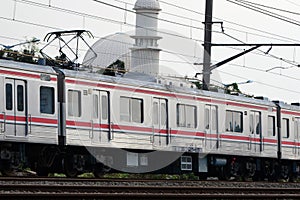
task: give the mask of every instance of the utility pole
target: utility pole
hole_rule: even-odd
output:
[[[213,25],[212,18],[213,4],[213,0],[206,0],[205,23],[204,21],[205,28],[204,37],[204,49],[203,68],[203,72],[202,89],[205,90],[209,90],[210,83],[210,79],[211,69],[210,70],[211,62],[211,50],[212,30],[212,23]]]

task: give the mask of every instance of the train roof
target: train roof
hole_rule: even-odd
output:
[[[21,70],[33,72],[42,73],[57,74],[55,70],[50,66],[40,65],[27,63],[21,62],[11,61],[13,60],[0,59],[0,66],[5,68],[9,68],[18,70],[22,69]]]
[[[276,107],[275,103],[266,99],[257,99],[243,96],[231,95],[217,92],[207,91],[202,90],[195,88],[181,87],[162,84],[157,83],[154,79],[149,78],[145,81],[138,80],[134,78],[136,76],[127,76],[131,78],[123,77],[116,77],[99,74],[95,73],[91,73],[84,71],[80,71],[66,70],[62,70],[66,77],[78,78],[88,80],[105,82],[112,83],[134,87],[142,87],[157,90],[162,90],[166,92],[171,92],[189,95],[197,96],[201,96],[205,97],[232,101],[236,101],[253,104],[257,104],[270,107]]]
[[[242,102],[246,103],[255,104],[272,107],[276,106],[276,104],[266,98],[257,99],[243,96],[231,95],[218,92],[206,91],[195,88],[183,87],[179,87],[171,85],[168,85],[157,83],[156,79],[148,76],[140,77],[140,74],[132,74],[126,77],[116,77],[93,73],[86,71],[79,71],[63,69],[59,70],[64,73],[66,77],[70,77],[94,81],[98,81],[110,83],[115,84],[126,85],[129,87],[142,87],[155,90],[162,90],[166,92],[170,92],[183,94],[195,96],[201,96],[205,97],[225,100]],[[5,68],[9,68],[17,70],[40,73],[57,74],[53,67],[49,66],[33,64],[13,61],[10,60],[0,59],[0,66]],[[300,105],[292,105],[277,101],[278,104],[284,109],[291,110],[300,111]]]

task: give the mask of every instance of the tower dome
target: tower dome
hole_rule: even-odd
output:
[[[156,10],[158,11],[161,10],[160,7],[158,0],[137,0],[137,2],[135,4],[134,10],[139,10],[143,9]]]

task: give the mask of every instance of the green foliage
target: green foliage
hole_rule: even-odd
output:
[[[202,85],[199,81],[197,82],[193,82],[198,89],[202,89]]]
[[[52,177],[59,177],[63,178],[67,177],[65,174],[61,173],[49,173],[49,175],[47,176]]]
[[[80,178],[95,178],[94,174],[92,173],[84,173],[78,176]]]
[[[23,44],[21,50],[17,51],[18,50],[13,50],[9,48],[5,49],[0,49],[0,58],[22,62],[31,63],[37,63],[37,59],[35,57],[37,52],[39,51],[38,44],[34,42],[30,42],[32,41],[36,41],[37,39],[33,37],[33,38],[29,40],[26,37],[26,44]]]

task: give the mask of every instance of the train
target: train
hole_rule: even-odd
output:
[[[248,97],[201,90],[192,85],[177,84],[171,81],[145,81],[123,76],[109,76],[87,71],[64,69],[52,66],[32,64],[0,59],[0,135],[0,169],[3,175],[9,175],[21,169],[29,168],[41,176],[45,176],[49,173],[64,173],[70,178],[86,172],[93,172],[97,178],[106,173],[118,172],[139,173],[161,173],[176,174],[193,173],[201,179],[205,179],[210,176],[217,177],[221,180],[228,180],[233,177],[250,178],[254,180],[265,179],[271,180],[284,179],[293,180],[298,177],[300,169],[300,103],[289,104],[279,101],[272,101],[263,97]]]

